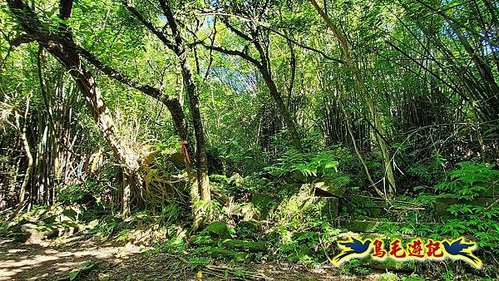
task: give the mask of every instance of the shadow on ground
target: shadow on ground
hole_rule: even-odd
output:
[[[40,244],[36,244],[22,243],[11,240],[0,240],[0,281],[11,280],[60,280],[69,279],[69,273],[85,264],[93,264],[98,265],[104,261],[109,262],[121,262],[138,250],[123,247],[118,247],[110,245],[97,245],[93,242],[87,241],[79,243],[73,243],[63,246],[55,248]]]
[[[267,263],[263,262],[247,264],[242,263],[230,267],[223,264],[211,265],[195,270],[189,265],[189,261],[184,257],[166,253],[140,253],[141,249],[131,244],[120,246],[99,243],[91,240],[70,243],[55,247],[47,244],[32,244],[22,243],[11,240],[0,240],[0,281],[13,280],[70,280],[70,272],[77,270],[86,264],[93,264],[91,270],[80,273],[75,280],[98,280],[102,281],[115,280],[253,280],[359,280],[358,278],[347,276],[342,276],[337,269],[327,266],[308,268],[302,265],[287,263],[273,262]],[[366,278],[372,280],[378,278]]]

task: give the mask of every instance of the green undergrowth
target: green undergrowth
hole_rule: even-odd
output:
[[[412,192],[405,195],[396,197],[392,202],[387,203],[373,198],[357,196],[357,198],[349,200],[352,204],[344,209],[348,215],[359,220],[385,222],[379,224],[375,229],[369,232],[373,235],[384,237],[386,240],[403,237],[414,238],[429,238],[437,240],[452,240],[461,237],[477,242],[478,248],[475,254],[484,262],[484,267],[480,270],[475,270],[470,266],[461,262],[452,261],[444,262],[410,262],[396,263],[398,267],[417,272],[426,272],[425,276],[445,280],[452,280],[456,276],[469,276],[465,278],[490,280],[498,277],[498,263],[495,257],[499,252],[498,244],[499,240],[499,208],[498,204],[499,171],[491,165],[482,163],[470,162],[461,162],[445,174],[444,178],[432,186],[416,186]],[[351,271],[357,271],[361,268],[367,268],[370,262],[351,261],[344,266]]]
[[[484,268],[478,271],[459,261],[433,262],[397,262],[390,260],[381,264],[367,259],[348,261],[340,270],[345,274],[364,276],[372,272],[387,271],[394,273],[383,277],[387,280],[420,280],[424,278],[451,280],[455,276],[468,276],[473,279],[498,278],[496,257],[499,252],[498,244],[499,234],[499,209],[497,193],[499,173],[492,165],[473,162],[462,162],[448,172],[434,185],[416,186],[388,202],[375,197],[367,190],[355,186],[362,185],[349,167],[351,159],[342,161],[341,151],[325,152],[319,155],[291,153],[260,173],[244,176],[235,173],[231,176],[211,175],[215,201],[213,221],[196,233],[190,230],[189,208],[182,204],[172,203],[164,205],[161,209],[137,211],[130,218],[122,219],[111,211],[102,209],[98,205],[79,204],[69,196],[66,203],[47,207],[42,206],[23,213],[10,222],[3,221],[0,225],[0,235],[24,239],[36,232],[40,239],[61,239],[78,235],[121,243],[131,243],[151,247],[143,254],[152,255],[162,252],[173,254],[184,258],[192,269],[215,263],[238,264],[276,260],[312,265],[327,264],[338,252],[337,241],[342,240],[352,227],[367,225],[367,220],[379,223],[371,229],[356,233],[366,237],[399,238],[413,238],[452,239],[462,236],[478,243],[479,249],[476,254],[484,261]],[[331,207],[332,201],[339,212],[332,215],[324,210]],[[316,194],[319,187],[331,193],[325,197]],[[77,197],[85,196],[78,192]]]

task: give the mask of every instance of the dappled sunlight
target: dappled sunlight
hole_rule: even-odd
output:
[[[13,280],[41,280],[51,278],[58,276],[62,277],[66,276],[72,271],[79,268],[83,264],[87,262],[97,262],[106,260],[119,261],[128,257],[130,253],[125,247],[103,246],[105,247],[74,246],[59,250],[48,248],[38,245],[21,244],[10,240],[2,240],[0,243],[0,273],[0,281]]]
[[[28,250],[22,249],[10,249],[6,252],[9,253],[16,253],[25,252]]]
[[[499,27],[498,0],[401,0],[395,1],[353,0],[191,0],[103,1],[81,0],[5,0],[0,3],[0,281],[13,280],[189,280],[193,281],[230,280],[499,280]]]

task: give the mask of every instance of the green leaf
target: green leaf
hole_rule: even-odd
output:
[[[75,270],[77,271],[73,271],[69,273],[69,280],[71,281],[76,280],[76,279],[78,276],[80,272],[79,270]]]

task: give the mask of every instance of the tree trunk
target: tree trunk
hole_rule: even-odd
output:
[[[84,95],[94,118],[101,133],[109,145],[114,155],[122,167],[125,180],[123,182],[123,202],[122,200],[123,214],[125,217],[130,214],[130,203],[131,189],[137,190],[142,188],[143,184],[143,179],[140,171],[139,156],[121,143],[115,132],[114,121],[94,81],[93,77],[87,77],[84,68],[81,72],[73,70],[69,72],[77,79],[77,84]]]
[[[175,53],[179,60],[183,80],[188,98],[193,125],[195,133],[196,147],[197,187],[193,186],[191,193],[194,223],[193,224],[193,229],[196,230],[206,221],[210,221],[211,211],[211,191],[208,174],[206,149],[205,146],[205,138],[203,124],[201,117],[200,108],[199,93],[193,78],[192,71],[187,61],[186,50],[177,25],[171,9],[166,0],[160,0],[161,7],[166,17],[173,35],[174,45],[168,45]]]
[[[26,191],[30,178],[33,167],[33,158],[28,140],[27,138],[26,131],[27,124],[25,123],[21,129],[20,122],[20,115],[16,110],[15,115],[15,120],[18,131],[19,132],[28,161],[27,166],[22,184],[20,188],[19,200],[19,204],[23,205],[25,200]],[[26,119],[29,109],[29,98],[26,104],[25,119]]]
[[[290,132],[293,145],[298,149],[302,149],[301,144],[301,137],[297,129],[297,124],[296,120],[285,104],[280,91],[272,77],[272,73],[270,61],[268,54],[258,39],[258,29],[253,29],[252,36],[245,34],[240,30],[231,25],[226,21],[222,20],[227,28],[255,47],[259,55],[259,59],[255,59],[245,52],[225,49],[221,47],[217,47],[212,45],[210,46],[203,44],[204,47],[210,50],[215,50],[230,55],[236,55],[247,61],[255,66],[261,74],[272,98],[276,104],[277,109],[282,116],[285,124]],[[288,87],[289,95],[288,102],[291,98],[292,86],[294,82],[294,71],[292,68],[292,75],[289,88]],[[293,65],[296,62],[292,62]]]
[[[260,72],[262,75],[271,95],[275,102],[278,110],[281,114],[288,129],[289,129],[293,144],[296,148],[301,149],[300,141],[300,137],[297,130],[296,125],[296,120],[293,118],[285,104],[279,91],[274,81],[271,76],[270,72],[265,65],[262,64],[259,68]]]
[[[60,30],[64,37],[60,37],[45,29],[32,9],[21,0],[7,0],[8,4],[14,15],[21,24],[26,33],[31,36],[45,48],[64,65],[70,74],[75,80],[78,87],[84,96],[88,106],[100,132],[110,147],[114,155],[122,167],[128,182],[133,188],[141,188],[143,185],[143,180],[140,174],[139,156],[121,143],[115,132],[114,121],[96,84],[93,76],[89,74],[83,65],[77,51],[72,47],[74,44],[70,30],[63,23]],[[69,18],[71,11],[72,1],[62,0],[60,12],[63,20]],[[125,215],[130,212],[124,208],[129,208],[129,204],[123,204]],[[124,198],[124,202],[130,198]]]

